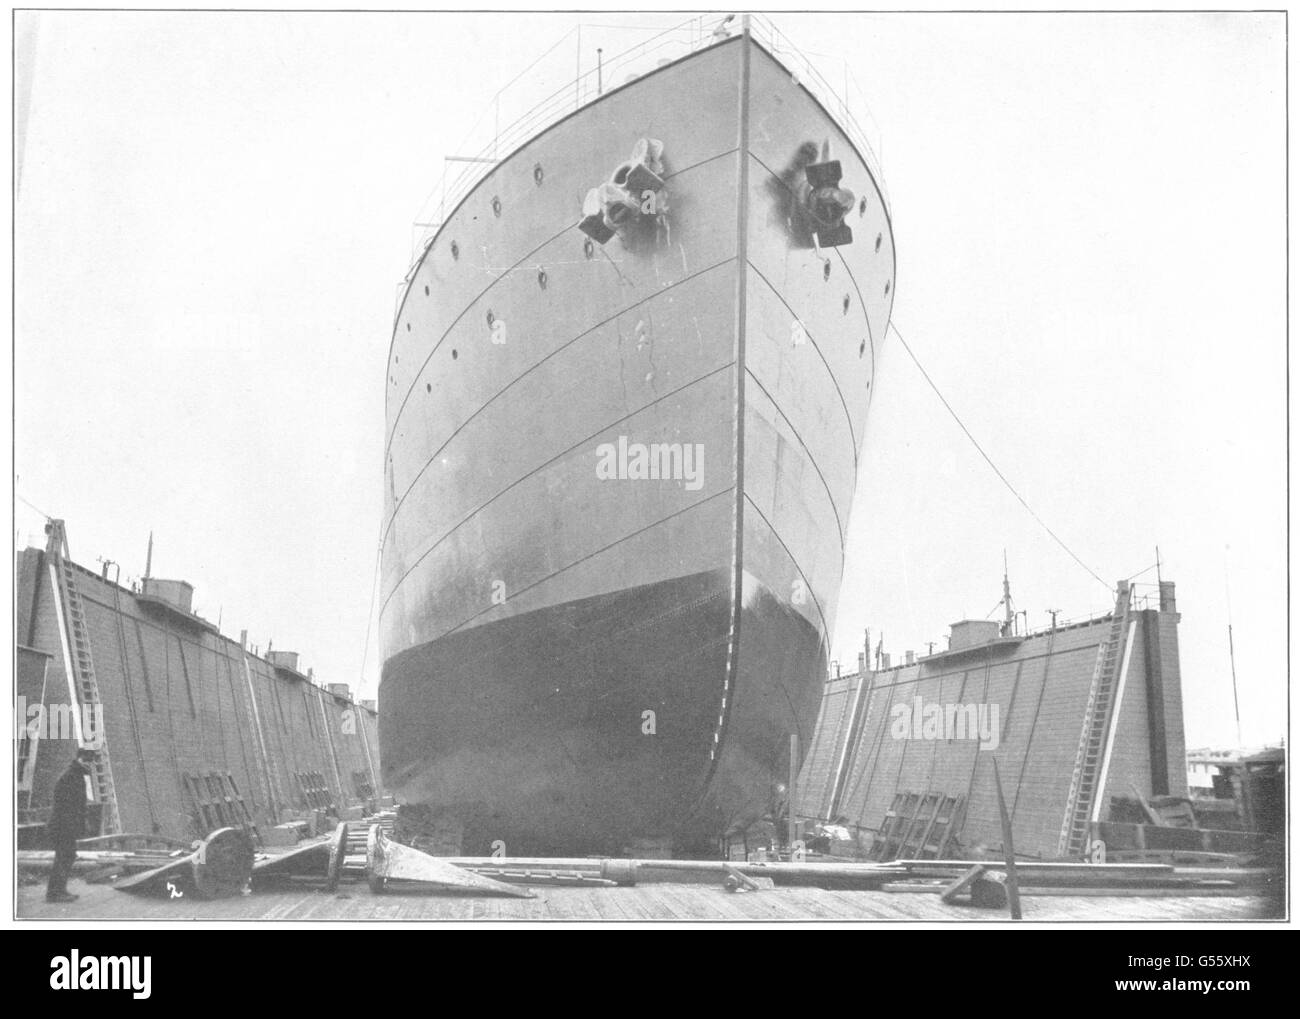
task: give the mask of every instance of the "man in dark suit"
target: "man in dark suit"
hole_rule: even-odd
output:
[[[67,891],[67,884],[76,856],[76,842],[85,836],[87,806],[86,793],[86,777],[91,770],[97,755],[94,749],[83,747],[55,784],[52,815],[47,827],[55,848],[55,856],[47,887],[46,902],[73,902],[79,897]]]

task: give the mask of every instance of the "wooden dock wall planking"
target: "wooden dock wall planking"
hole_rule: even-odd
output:
[[[270,826],[310,809],[298,775],[317,773],[339,809],[370,804],[380,795],[376,713],[250,652],[196,618],[160,609],[97,574],[77,566],[76,581],[82,596],[123,831],[158,833],[185,838],[203,834],[184,775],[229,774],[258,826]],[[48,656],[43,678],[47,704],[67,703],[68,690],[46,554],[31,547],[17,554],[17,643]],[[49,806],[53,784],[76,751],[71,740],[41,741],[31,782],[30,803],[19,801],[36,816]],[[40,697],[34,677],[20,693],[32,704]]]
[[[910,665],[866,673],[862,717],[853,733],[853,698],[864,677],[857,673],[829,679],[825,687],[821,712],[796,788],[796,815],[806,819],[836,821],[865,833],[878,829],[897,792],[938,792],[966,797],[967,809],[960,845],[1000,848],[1002,841],[990,760],[998,759],[1017,853],[1048,858],[1056,854],[1094,666],[1111,621],[1106,617],[955,655],[937,655]],[[1168,611],[1145,609],[1129,614],[1136,625],[1129,667],[1118,712],[1112,717],[1113,747],[1101,800],[1103,821],[1112,796],[1131,796],[1131,784],[1147,795],[1187,795],[1177,631],[1170,584]],[[897,738],[891,728],[896,705],[913,705],[918,696],[924,704],[996,704],[1000,721],[999,746],[982,750],[974,740]]]

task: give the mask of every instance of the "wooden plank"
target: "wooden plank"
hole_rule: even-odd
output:
[[[1242,897],[1241,889],[1229,883],[1222,884],[1210,882],[1200,886],[1168,888],[1118,889],[1096,888],[1030,888],[1022,890],[1022,894],[1030,896],[1054,896],[1076,898],[1082,897],[1155,899],[1159,898]]]
[[[952,904],[956,897],[965,891],[979,878],[985,873],[985,867],[977,864],[964,874],[961,878],[944,888],[941,895],[941,901],[946,904]]]
[[[1135,797],[1140,807],[1150,824],[1157,826],[1161,826],[1163,822],[1134,783],[1130,782],[1129,786]]]
[[[108,851],[128,853],[154,852],[170,853],[180,849],[186,854],[194,849],[193,840],[184,840],[162,835],[131,833],[105,835],[76,840],[79,854],[88,851]]]
[[[1132,876],[1156,876],[1172,873],[1175,868],[1171,864],[1159,863],[1119,863],[1096,864],[1068,861],[1016,860],[1017,872],[1038,874],[1097,873],[1125,874]],[[1005,867],[1005,861],[989,860],[974,861],[966,859],[900,859],[892,862],[889,866],[909,870],[944,868],[962,871],[976,861],[991,869]]]

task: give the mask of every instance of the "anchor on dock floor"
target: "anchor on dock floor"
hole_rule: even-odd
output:
[[[481,876],[402,844],[391,840],[376,825],[371,828],[367,838],[367,880],[372,893],[379,894],[385,891],[390,881],[408,882],[430,888],[451,891],[479,892],[519,898],[532,898],[536,896],[530,890]]]
[[[211,899],[240,894],[249,882],[253,867],[254,849],[248,833],[238,828],[223,828],[215,831],[200,841],[194,852],[156,868],[124,878],[113,885],[114,889],[139,894],[165,895],[170,898],[196,897],[202,899]]]

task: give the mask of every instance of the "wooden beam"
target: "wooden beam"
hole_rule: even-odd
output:
[[[952,904],[958,895],[964,892],[979,878],[985,873],[984,865],[976,865],[956,881],[944,888],[941,897],[941,901],[946,904]]]

